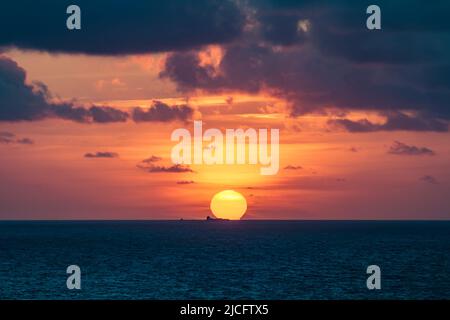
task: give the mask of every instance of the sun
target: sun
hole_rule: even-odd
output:
[[[235,220],[239,220],[245,213],[247,209],[247,204],[246,200],[242,194],[233,190],[224,190],[214,195],[211,201],[210,208],[212,212],[216,218]]]

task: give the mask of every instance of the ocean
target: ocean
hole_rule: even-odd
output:
[[[228,221],[217,222],[197,221],[39,221],[30,222],[3,221],[0,225],[0,298],[5,299],[315,299],[450,299],[450,221],[433,222],[411,221]],[[68,290],[66,286],[67,275],[66,268],[70,265],[78,265],[81,269],[81,290]],[[368,290],[366,284],[368,276],[366,270],[369,265],[378,265],[381,270],[381,290]]]

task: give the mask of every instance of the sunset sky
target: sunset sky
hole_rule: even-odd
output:
[[[371,31],[366,28],[366,1],[235,1],[213,0],[179,1],[75,1],[82,10],[82,30],[70,31],[65,26],[67,6],[74,1],[6,1],[0,13],[0,219],[203,219],[210,214],[209,201],[219,191],[233,189],[243,194],[249,204],[245,219],[450,219],[450,137],[448,131],[450,116],[450,1],[376,1],[382,11],[382,30]],[[169,156],[174,143],[169,138],[175,128],[193,129],[193,120],[202,120],[205,128],[256,128],[280,128],[280,169],[277,175],[261,176],[258,165],[193,165],[186,170],[176,170]]]

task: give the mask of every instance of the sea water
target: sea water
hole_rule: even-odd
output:
[[[223,221],[219,222],[197,221],[94,221],[90,222],[58,221],[10,222],[0,222],[0,298],[7,299],[450,299],[450,222],[348,221]],[[366,272],[368,265],[379,265],[381,272],[381,290],[367,290],[366,281],[369,276]],[[68,290],[66,286],[68,265],[78,265],[81,270],[81,290]]]

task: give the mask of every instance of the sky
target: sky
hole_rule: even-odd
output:
[[[81,30],[67,30],[66,23],[68,1],[22,1],[5,1],[0,16],[0,219],[203,219],[210,214],[209,204],[215,193],[229,189],[239,191],[247,200],[248,210],[244,219],[450,219],[450,139],[448,128],[450,116],[450,3],[446,1],[376,1],[381,9],[382,30],[366,29],[366,1],[173,0],[163,1],[75,1],[81,9]],[[171,162],[171,133],[178,128],[193,130],[193,120],[201,120],[205,129],[280,129],[280,169],[276,175],[262,176],[257,165],[193,165],[178,167]]]

